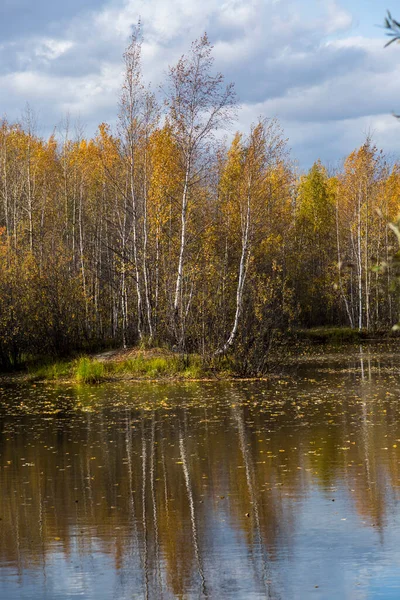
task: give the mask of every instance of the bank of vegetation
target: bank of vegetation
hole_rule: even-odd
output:
[[[399,213],[400,164],[386,158],[369,138],[346,158],[340,168],[330,171],[318,160],[306,175],[299,176],[282,128],[275,119],[261,119],[245,133],[240,132],[224,140],[221,131],[232,131],[237,106],[234,90],[213,68],[212,49],[206,36],[201,37],[168,73],[161,98],[150,90],[141,72],[141,33],[138,27],[124,56],[125,74],[120,100],[117,130],[101,123],[94,138],[88,139],[68,127],[46,140],[38,136],[29,110],[21,123],[0,122],[0,364],[2,371],[42,356],[65,357],[77,352],[88,353],[107,347],[139,346],[149,348],[162,345],[180,355],[201,356],[202,365],[228,355],[243,374],[262,373],[266,369],[268,353],[283,332],[314,327],[345,327],[354,331],[388,331],[399,318],[399,300],[396,292],[397,268],[393,255],[396,238],[388,225]],[[110,367],[87,360],[78,369],[98,369],[97,379]],[[165,364],[157,363],[152,370],[161,372]]]
[[[30,382],[44,381],[67,382],[74,382],[80,384],[92,384],[118,380],[194,380],[221,377],[234,377],[234,371],[226,360],[220,361],[218,368],[204,361],[199,355],[179,355],[159,349],[150,351],[113,352],[111,357],[99,356],[80,356],[74,359],[54,361],[50,360],[29,365],[27,377],[22,377]]]

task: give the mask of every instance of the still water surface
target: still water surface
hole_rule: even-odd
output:
[[[153,384],[108,384],[97,387],[3,385],[0,391],[0,594],[1,600],[143,599],[313,599],[399,599],[400,591],[400,360],[395,354],[364,353],[301,363],[287,375],[267,382]]]

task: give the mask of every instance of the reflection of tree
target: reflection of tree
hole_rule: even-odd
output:
[[[180,431],[179,438],[179,444],[180,454],[184,475],[190,511],[190,518],[193,544],[198,570],[202,584],[201,587],[203,597],[208,597],[207,591],[203,565],[201,554],[199,549],[197,527],[196,523],[195,504],[194,506],[193,492],[188,465],[185,446],[182,433]]]
[[[157,509],[156,494],[155,489],[156,485],[155,478],[155,448],[156,450],[155,441],[155,414],[153,410],[152,414],[151,425],[151,436],[150,445],[151,449],[150,460],[150,472],[151,494],[153,517],[154,536],[155,554],[155,563],[157,587],[157,595],[161,600],[162,596],[162,585],[160,569],[160,559],[159,536],[158,528]]]
[[[148,599],[149,595],[149,579],[148,556],[148,539],[147,522],[146,505],[147,469],[147,455],[145,431],[145,422],[143,417],[141,421],[142,445],[142,516],[143,538],[142,557],[143,555],[143,566],[145,589],[145,598]]]
[[[267,557],[263,543],[263,539],[261,531],[261,527],[259,510],[258,489],[255,474],[254,466],[247,439],[242,409],[235,405],[232,409],[233,414],[238,430],[240,447],[245,466],[246,478],[250,500],[252,507],[252,518],[254,522],[254,527],[256,534],[256,544],[252,544],[256,552],[256,559],[258,555],[261,562],[261,578],[268,598],[277,598],[277,596],[272,594],[270,575],[267,561]]]
[[[330,499],[333,486],[349,494],[362,521],[384,530],[393,500],[399,497],[399,451],[396,443],[399,409],[386,395],[386,385],[380,386],[374,359],[362,355],[364,382],[349,374],[345,386],[339,387],[336,380],[305,384],[277,393],[257,384],[199,388],[207,399],[202,402],[198,387],[184,388],[183,399],[164,408],[152,404],[149,411],[136,409],[130,401],[118,408],[108,404],[88,414],[80,412],[42,417],[22,415],[4,420],[2,437],[0,515],[0,559],[22,576],[26,568],[47,573],[51,556],[55,549],[65,555],[93,556],[99,551],[112,557],[122,586],[133,586],[149,598],[187,598],[189,590],[216,598],[220,592],[214,572],[227,563],[222,553],[226,550],[214,534],[215,522],[223,517],[225,526],[234,534],[238,553],[247,558],[249,569],[245,572],[254,587],[273,598],[279,597],[279,554],[289,552],[297,525],[295,499],[305,497],[311,488],[318,488]],[[224,400],[212,404],[206,397],[215,394]],[[165,398],[165,390],[160,388],[159,398]]]
[[[133,550],[139,546],[136,518],[136,512],[133,482],[133,467],[132,444],[132,424],[130,411],[126,410],[125,414],[126,422],[125,448],[126,454],[127,478],[128,484],[128,520],[131,531],[132,538]]]

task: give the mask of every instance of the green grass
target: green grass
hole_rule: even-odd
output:
[[[41,365],[29,369],[28,380],[33,381],[52,381],[66,379],[73,380],[81,384],[93,384],[108,380],[133,378],[142,379],[166,379],[170,378],[187,379],[200,379],[211,373],[211,369],[205,367],[201,357],[196,355],[189,355],[184,357],[180,355],[150,356],[144,351],[131,358],[124,360],[107,361],[101,362],[86,356],[67,362],[58,362]]]
[[[89,383],[91,384],[100,382],[104,379],[105,373],[104,363],[97,361],[92,360],[87,357],[81,357],[78,361],[76,365],[75,374],[75,378],[78,383]]]
[[[63,361],[64,362],[59,362],[44,364],[31,368],[28,373],[28,377],[30,381],[46,381],[58,380],[67,377],[71,375],[71,363]]]
[[[76,360],[50,363],[43,364],[29,368],[28,377],[28,381],[55,381],[65,379],[73,379],[80,383],[98,383],[105,379],[105,372],[104,363],[90,359],[89,357],[83,356]]]
[[[199,378],[205,374],[199,357],[192,356],[185,360],[178,356],[152,357],[146,357],[145,354],[139,353],[136,357],[116,362],[109,362],[105,363],[106,372],[111,376],[122,375],[141,378],[147,378],[151,379],[156,378],[176,377],[191,378]]]

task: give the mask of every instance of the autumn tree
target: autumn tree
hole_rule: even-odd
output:
[[[369,138],[346,158],[342,168],[331,174],[317,161],[308,173],[298,177],[279,121],[261,118],[250,129],[225,140],[222,134],[236,113],[233,85],[226,86],[222,75],[214,72],[212,47],[204,34],[169,72],[165,86],[165,104],[159,107],[141,69],[141,24],[134,31],[124,57],[124,76],[117,129],[103,122],[91,140],[77,127],[74,134],[67,120],[63,133],[40,138],[30,112],[20,124],[0,121],[0,367],[9,368],[26,356],[60,355],[102,347],[134,344],[161,345],[176,350],[201,353],[205,360],[216,361],[229,353],[237,371],[244,374],[265,373],[267,357],[276,336],[298,326],[343,325],[365,329],[386,328],[398,318],[399,307],[394,289],[399,265],[392,259],[394,238],[386,223],[395,220],[399,209],[400,180],[398,163],[390,164]]]
[[[232,326],[228,337],[217,353],[226,353],[233,345],[238,333],[239,323],[243,310],[245,285],[254,248],[267,240],[269,232],[267,224],[273,212],[274,205],[273,180],[285,158],[286,148],[279,125],[276,121],[263,120],[254,125],[247,140],[243,142],[241,137],[238,133],[233,141],[221,182],[222,209],[226,214],[225,221],[236,229],[236,237],[241,240],[240,247],[236,291],[235,308]]]
[[[189,54],[181,57],[176,66],[170,68],[167,85],[166,102],[171,130],[177,145],[183,178],[180,184],[180,211],[181,215],[179,255],[176,273],[176,280],[172,303],[176,327],[181,326],[181,332],[175,331],[180,345],[184,345],[184,331],[182,331],[183,315],[187,308],[188,298],[184,299],[183,293],[184,268],[186,259],[188,218],[190,203],[195,201],[193,189],[207,174],[215,133],[229,124],[234,113],[235,97],[233,83],[225,86],[223,75],[219,73],[213,74],[212,70],[213,66],[212,47],[205,33],[201,38],[193,43]]]
[[[334,287],[336,275],[335,268],[336,253],[335,248],[335,216],[334,197],[331,191],[327,172],[319,160],[312,167],[307,175],[302,176],[298,185],[295,210],[295,245],[296,251],[293,257],[293,283],[296,294],[296,300],[301,308],[301,320],[306,324],[327,324],[333,321],[332,309],[335,303],[335,294]]]
[[[340,221],[339,228],[342,233],[342,266],[347,283],[347,303],[350,308],[351,326],[357,326],[360,330],[364,327],[369,330],[373,324],[374,304],[376,297],[373,289],[374,285],[372,267],[377,264],[377,257],[380,251],[380,240],[378,223],[380,218],[376,210],[379,206],[379,198],[383,191],[383,182],[386,176],[386,168],[382,155],[368,138],[363,146],[349,155],[344,164],[344,172],[339,176],[338,199],[338,217]]]

